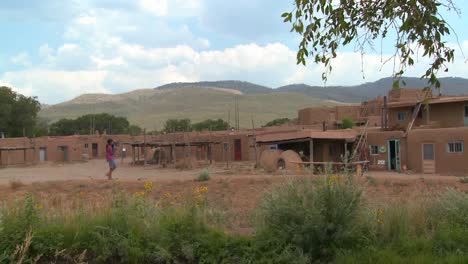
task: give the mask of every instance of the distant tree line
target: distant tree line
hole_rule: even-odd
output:
[[[277,126],[289,123],[290,121],[291,123],[291,119],[287,118],[278,118],[276,119],[275,119],[265,124],[263,127],[268,127]]]
[[[165,122],[163,132],[167,133],[176,132],[202,131],[205,130],[216,131],[220,131],[229,129],[229,124],[225,121],[221,119],[215,119],[217,120],[210,119],[200,122],[192,124],[190,119],[170,119]]]
[[[119,117],[105,113],[98,114],[90,114],[81,116],[75,119],[62,119],[50,125],[49,130],[49,135],[66,135],[81,134],[83,135],[97,132],[102,133],[105,131],[109,134],[128,134],[137,135],[141,133],[142,129],[135,125],[131,125],[126,117]]]

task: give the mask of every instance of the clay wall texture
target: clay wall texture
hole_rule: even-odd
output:
[[[370,132],[369,130],[367,138],[368,146],[367,151],[369,151],[369,165],[370,169],[379,170],[388,170],[388,140],[396,139],[400,140],[400,155],[401,165],[403,166],[407,164],[406,141],[403,137],[404,133],[401,131],[385,131],[375,130]],[[376,155],[371,155],[370,151],[370,145],[375,145],[379,147],[379,149],[384,146],[386,150],[385,152],[380,152]],[[379,160],[381,162],[379,165]]]
[[[430,129],[423,129],[413,130],[408,133],[408,145],[407,149],[408,153],[408,168],[416,172],[422,172],[422,144],[427,143],[433,143],[435,148],[435,161],[436,173],[447,175],[468,175],[468,151],[466,145],[468,142],[468,128],[462,127],[464,128],[452,128]],[[447,149],[447,144],[451,141],[461,141],[464,145],[464,151],[461,153],[449,153]]]

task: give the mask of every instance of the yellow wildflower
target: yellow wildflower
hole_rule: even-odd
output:
[[[203,186],[199,188],[199,191],[202,193],[206,193],[208,190],[209,189],[205,186]]]
[[[167,198],[170,198],[171,196],[172,195],[168,192],[163,195]]]
[[[151,192],[153,189],[153,182],[146,182],[144,185],[144,187],[147,192]]]
[[[136,192],[135,191],[134,196],[138,198],[143,197],[144,197],[146,193],[142,191],[143,192]]]
[[[43,209],[43,205],[42,204],[38,204],[37,207],[39,209]]]

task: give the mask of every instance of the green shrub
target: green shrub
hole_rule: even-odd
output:
[[[353,127],[354,125],[354,121],[350,118],[343,118],[341,121],[341,128],[344,129],[349,129]]]
[[[461,183],[468,184],[468,177],[461,177],[463,178],[459,178],[461,179],[459,180]]]
[[[197,177],[197,181],[207,181],[209,180],[211,176],[210,177],[210,172],[208,170],[204,170],[200,172]]]
[[[361,189],[350,180],[339,176],[329,176],[318,184],[308,179],[300,179],[290,180],[266,194],[261,202],[258,214],[258,227],[259,239],[269,242],[273,247],[298,249],[313,261],[330,261],[341,250],[356,248],[365,244],[365,231],[361,216],[364,211],[361,205]]]

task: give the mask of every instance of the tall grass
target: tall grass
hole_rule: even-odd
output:
[[[265,193],[255,213],[255,236],[240,236],[227,234],[212,220],[216,214],[207,201],[208,188],[200,187],[187,194],[182,201],[174,202],[169,195],[156,201],[149,197],[153,187],[152,183],[145,183],[143,191],[129,194],[117,188],[113,192],[108,206],[95,210],[86,203],[75,203],[79,206],[74,210],[58,210],[43,204],[32,195],[28,195],[22,200],[0,209],[0,263],[204,263],[445,263],[468,263],[468,194],[453,189],[421,203],[389,204],[378,206],[370,206],[363,201],[364,193],[361,187],[346,176],[333,175],[320,179],[291,179]]]

